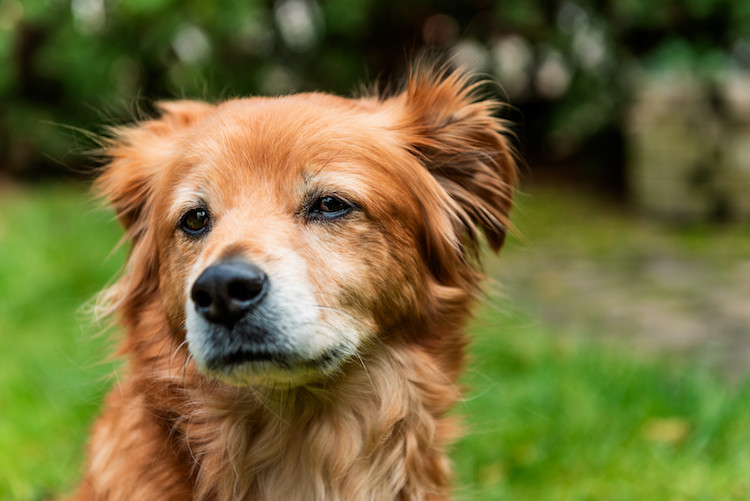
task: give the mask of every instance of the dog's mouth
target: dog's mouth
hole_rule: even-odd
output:
[[[249,347],[241,347],[233,351],[215,356],[205,364],[208,371],[213,372],[223,372],[236,366],[265,365],[274,365],[280,369],[291,371],[303,367],[313,370],[326,371],[334,367],[346,357],[343,349],[338,347],[333,348],[314,358],[307,359],[286,351],[263,348]]]
[[[267,350],[257,349],[240,349],[232,353],[218,357],[208,364],[208,369],[215,370],[247,363],[260,362],[270,362],[283,367],[291,367],[291,363],[288,355]]]
[[[296,365],[288,355],[265,350],[249,349],[239,349],[239,350],[215,356],[207,360],[203,370],[207,375],[226,376],[231,376],[236,371],[257,373],[258,374],[281,371],[288,372],[292,370]]]
[[[197,363],[199,370],[207,376],[214,377],[234,385],[266,385],[284,382],[296,385],[321,379],[334,372],[351,354],[344,345],[330,347],[316,354],[303,354],[293,348],[289,343],[269,342],[269,338],[283,339],[283,336],[269,336],[266,332],[262,337],[256,332],[239,332],[236,328],[230,331],[219,325],[204,330],[197,336],[188,336],[195,341],[189,344],[189,348]]]

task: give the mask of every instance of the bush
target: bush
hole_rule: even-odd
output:
[[[409,55],[425,49],[452,54],[458,61],[497,77],[525,120],[528,151],[544,151],[555,158],[572,155],[597,142],[592,139],[617,136],[634,77],[640,71],[658,71],[666,67],[683,66],[704,75],[709,82],[729,70],[750,68],[750,4],[742,0],[648,1],[607,2],[591,0],[520,0],[451,2],[447,0],[420,0],[409,2],[362,0],[297,0],[226,2],[205,2],[198,0],[71,0],[0,0],[0,142],[0,173],[31,175],[76,169],[81,161],[80,150],[88,146],[79,130],[93,130],[101,124],[129,120],[151,110],[150,99],[188,96],[211,99],[237,95],[317,89],[345,93],[374,78],[397,79]],[[606,166],[611,167],[611,151],[605,144]]]

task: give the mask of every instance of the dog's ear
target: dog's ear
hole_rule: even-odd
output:
[[[483,235],[491,250],[497,251],[502,247],[508,227],[517,167],[513,150],[508,140],[509,132],[504,122],[495,116],[499,103],[491,99],[479,99],[477,91],[480,84],[472,84],[468,76],[459,72],[417,69],[411,75],[405,90],[395,98],[401,109],[401,131],[406,133],[408,146],[438,183],[446,196],[440,202],[448,212],[449,223],[433,215],[443,241],[447,239],[463,261],[468,257],[478,257]],[[433,246],[442,244],[433,242]]]
[[[123,239],[132,243],[125,272],[117,282],[100,296],[98,308],[100,314],[107,315],[121,308],[125,318],[134,318],[140,306],[158,288],[158,255],[154,230],[155,225],[149,218],[161,177],[176,158],[180,143],[179,136],[191,125],[211,111],[212,105],[190,101],[176,101],[156,104],[162,116],[135,125],[113,129],[112,138],[105,142],[105,154],[108,161],[95,181],[94,190],[114,208],[117,217],[126,230]]]
[[[192,101],[157,102],[157,108],[161,113],[160,117],[131,126],[112,128],[113,137],[105,142],[105,154],[108,162],[96,180],[94,186],[95,191],[113,207],[120,221],[126,229],[130,229],[139,220],[148,204],[160,174],[173,156],[175,146],[175,137],[179,131],[188,127],[211,110],[213,106],[205,103]]]

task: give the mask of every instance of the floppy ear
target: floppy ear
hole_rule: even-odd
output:
[[[435,179],[447,197],[442,203],[448,211],[453,235],[443,235],[459,253],[462,261],[469,257],[478,257],[482,235],[495,253],[501,248],[509,225],[509,213],[511,209],[513,188],[516,181],[516,161],[507,137],[509,132],[505,124],[494,115],[500,103],[490,99],[480,100],[477,95],[478,84],[471,84],[468,76],[459,72],[452,72],[416,69],[413,73],[404,92],[397,97],[403,111],[403,131],[407,132],[409,147]]]
[[[105,155],[109,160],[94,183],[94,191],[113,207],[119,220],[126,230],[123,240],[130,240],[132,244],[128,258],[128,264],[123,277],[100,297],[100,309],[106,315],[121,307],[127,317],[158,288],[158,259],[153,225],[148,221],[161,175],[174,160],[178,146],[177,135],[206,114],[214,107],[208,104],[190,101],[157,103],[157,107],[162,113],[161,117],[130,126],[113,129],[112,138],[105,143]]]

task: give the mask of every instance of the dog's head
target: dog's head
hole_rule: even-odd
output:
[[[115,305],[133,326],[144,308],[158,306],[177,341],[185,340],[200,372],[236,384],[298,384],[328,376],[348,360],[381,343],[420,343],[436,350],[463,319],[479,282],[475,262],[484,239],[494,251],[500,249],[507,229],[515,164],[500,121],[493,117],[495,102],[477,100],[465,76],[417,71],[403,92],[387,98],[346,99],[317,93],[271,98],[234,99],[215,105],[186,101],[161,104],[162,117],[120,130],[107,151],[111,159],[96,185],[114,208],[132,243],[127,269],[112,291]],[[131,336],[147,335],[143,330],[131,329]]]

